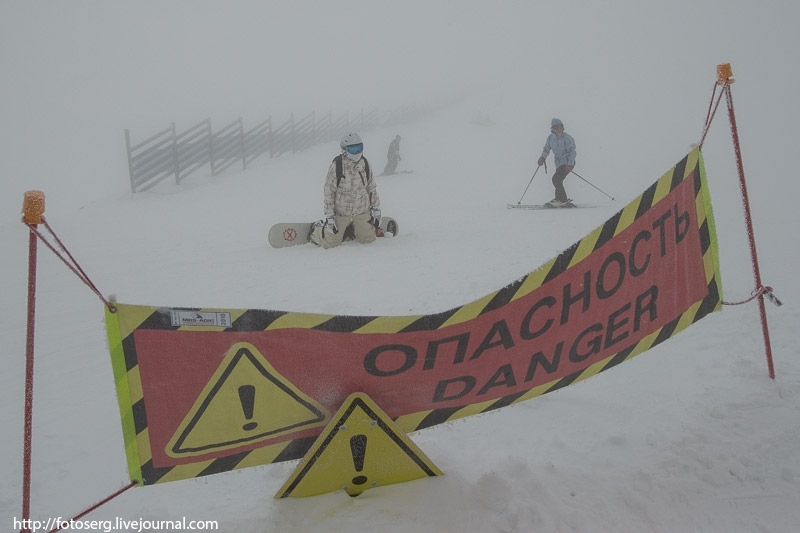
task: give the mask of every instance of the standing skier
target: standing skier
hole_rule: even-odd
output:
[[[400,156],[400,144],[401,136],[397,135],[390,144],[388,149],[387,156],[388,161],[383,173],[383,175],[390,175],[395,173],[398,163],[402,159]]]
[[[325,248],[331,248],[341,244],[348,226],[352,223],[355,240],[360,243],[370,243],[376,239],[376,231],[380,224],[381,215],[380,201],[372,171],[367,160],[363,155],[363,141],[357,133],[347,133],[340,141],[341,154],[335,157],[328,170],[324,187],[324,211],[325,219],[315,223],[310,234],[310,241]]]
[[[566,177],[574,169],[576,156],[576,145],[574,139],[564,131],[564,124],[557,118],[553,118],[551,122],[551,133],[547,139],[538,162],[539,166],[543,165],[550,151],[553,151],[556,169],[551,181],[555,188],[555,198],[545,205],[549,207],[573,207],[572,200],[568,198],[563,183]]]

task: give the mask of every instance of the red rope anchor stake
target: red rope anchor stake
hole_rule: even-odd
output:
[[[23,477],[22,512],[23,524],[30,524],[31,461],[32,457],[32,423],[34,360],[35,317],[37,246],[37,241],[34,230],[38,224],[42,222],[44,210],[44,192],[35,190],[25,192],[23,206],[23,222],[31,228],[29,239],[28,297],[27,308],[26,357],[24,408],[23,463]],[[30,532],[30,527],[21,530],[25,533]]]
[[[31,507],[30,503],[31,487],[32,437],[34,366],[35,314],[37,261],[37,244],[39,239],[65,263],[69,269],[79,277],[104,303],[114,313],[117,307],[103,296],[48,224],[44,216],[45,206],[45,197],[43,191],[31,190],[24,194],[22,221],[29,229],[28,300],[27,309],[26,354],[24,417],[23,454],[22,513],[22,528],[19,533],[31,533]],[[137,481],[132,481],[124,487],[76,516],[73,520],[83,516],[94,510],[138,484]],[[39,230],[40,225],[44,226],[61,250],[57,250]],[[62,530],[66,521],[58,525],[50,533]]]
[[[709,128],[710,123],[723,96],[726,100],[732,141],[739,180],[739,184],[749,245],[755,287],[757,288],[751,300],[756,299],[758,303],[769,376],[773,380],[775,376],[769,330],[764,302],[764,296],[777,305],[781,305],[779,300],[774,295],[771,288],[763,286],[761,278],[746,182],[732,95],[731,86],[734,82],[730,63],[717,64],[717,78],[701,142],[701,147]],[[720,89],[716,104],[712,103],[717,92],[717,88]]]

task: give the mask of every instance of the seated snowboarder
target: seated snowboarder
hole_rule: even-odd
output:
[[[368,161],[363,155],[363,143],[359,135],[351,132],[343,136],[340,142],[341,154],[334,158],[328,170],[324,187],[324,219],[314,223],[309,237],[312,242],[324,248],[331,248],[341,244],[348,226],[352,224],[355,241],[363,244],[373,242],[376,238],[381,218],[380,201],[372,171]]]

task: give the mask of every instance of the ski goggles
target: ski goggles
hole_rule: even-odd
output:
[[[350,154],[354,155],[359,154],[363,152],[363,143],[359,143],[359,144],[350,145],[346,147],[346,151]]]

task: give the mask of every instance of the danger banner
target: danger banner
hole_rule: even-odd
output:
[[[543,266],[482,299],[442,313],[416,316],[334,316],[264,310],[164,308],[119,304],[106,318],[131,478],[147,485],[302,457],[350,393],[363,392],[406,432],[524,401],[602,372],[655,346],[720,307],[721,295],[715,235],[701,154],[696,148],[636,199],[587,236]]]

